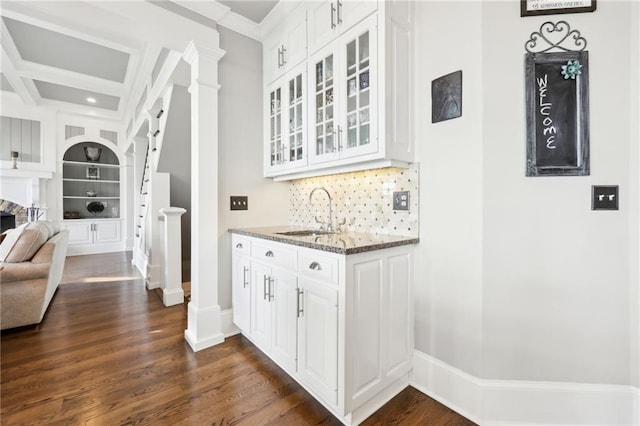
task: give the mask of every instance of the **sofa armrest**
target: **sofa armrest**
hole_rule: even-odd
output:
[[[11,282],[24,281],[45,278],[48,277],[51,265],[51,262],[43,263],[22,262],[18,263],[4,263],[0,263],[0,283],[4,284]]]

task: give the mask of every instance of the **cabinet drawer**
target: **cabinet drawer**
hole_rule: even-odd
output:
[[[236,234],[232,234],[232,254],[237,255],[250,256],[251,239],[249,237]]]
[[[252,258],[263,262],[268,265],[281,267],[293,271],[297,270],[297,253],[295,249],[279,243],[253,239],[251,250]]]
[[[299,250],[299,274],[306,277],[322,281],[334,283],[338,283],[339,279],[339,262],[338,258],[320,253],[314,250]]]

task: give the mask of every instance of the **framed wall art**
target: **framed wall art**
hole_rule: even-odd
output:
[[[532,16],[570,13],[593,12],[596,10],[596,0],[521,0],[521,17]]]
[[[459,70],[433,80],[431,86],[432,114],[432,123],[435,123],[460,117],[462,114],[462,71]]]

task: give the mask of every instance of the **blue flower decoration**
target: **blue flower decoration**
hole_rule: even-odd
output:
[[[562,65],[562,69],[561,73],[564,77],[565,80],[570,78],[575,80],[576,76],[580,75],[582,66],[577,60],[573,61],[569,60],[566,65]]]

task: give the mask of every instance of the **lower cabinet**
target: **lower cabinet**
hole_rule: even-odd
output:
[[[124,249],[124,243],[121,236],[121,219],[99,219],[95,220],[78,219],[63,221],[63,227],[69,231],[68,255],[87,254],[120,251]]]
[[[233,239],[233,309],[234,321],[244,334],[331,411],[345,423],[356,424],[365,419],[408,384],[408,373],[412,365],[413,337],[413,312],[412,291],[413,246],[402,246],[351,255],[342,255],[234,234]]]

